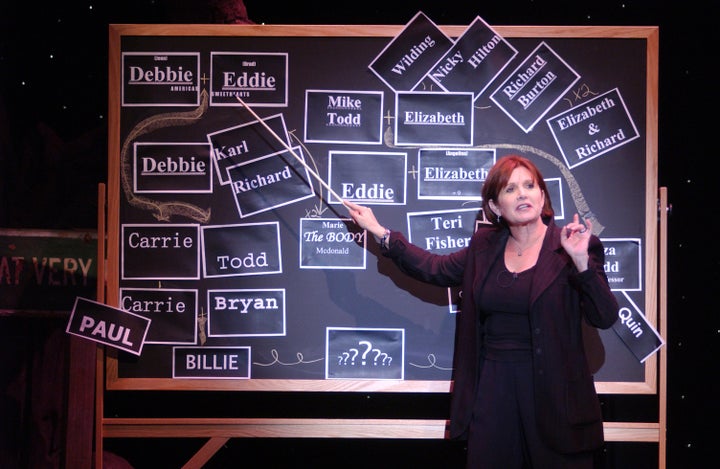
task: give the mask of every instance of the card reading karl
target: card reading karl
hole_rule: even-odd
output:
[[[220,184],[225,185],[231,183],[226,168],[245,162],[282,151],[287,148],[283,143],[290,147],[290,142],[282,113],[262,119],[262,122],[256,120],[251,122],[207,134],[207,138],[210,144],[213,159]],[[266,125],[272,132],[267,130]],[[276,137],[280,137],[281,141]]]

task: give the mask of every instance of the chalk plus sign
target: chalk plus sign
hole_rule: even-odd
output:
[[[391,115],[390,116],[390,112],[388,109],[387,114],[384,118],[388,120],[388,125],[390,125],[391,120],[395,117]]]

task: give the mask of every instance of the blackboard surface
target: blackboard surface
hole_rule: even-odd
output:
[[[108,389],[213,389],[442,392],[450,389],[454,327],[458,292],[413,281],[379,255],[377,245],[352,226],[342,205],[295,158],[299,156],[336,191],[351,190],[331,180],[356,176],[351,194],[372,207],[383,224],[441,252],[452,241],[483,227],[479,199],[446,188],[422,184],[419,169],[444,153],[486,167],[506,153],[519,153],[536,162],[547,180],[559,225],[576,213],[593,218],[596,231],[609,248],[607,269],[620,304],[655,320],[656,256],[656,131],[656,61],[646,39],[655,29],[495,27],[518,53],[471,105],[473,116],[471,144],[414,144],[396,140],[396,93],[368,67],[403,27],[344,28],[222,27],[114,26],[111,44],[111,110],[108,304],[126,307],[153,298],[148,315],[158,327],[140,357],[110,353]],[[535,120],[514,119],[492,92],[540,47],[571,71],[571,86]],[[587,336],[600,392],[651,392],[653,359],[640,363],[613,329]],[[234,98],[212,93],[213,68],[238,57],[249,63],[255,58],[278,78],[273,86],[261,82],[270,78],[270,72],[244,75],[241,85],[253,79],[268,92],[250,92],[244,100],[284,141],[279,142]],[[615,106],[610,121],[593,119],[575,139],[587,138],[593,127],[620,124],[627,142],[589,157],[593,148],[571,152],[572,141],[558,137],[558,126],[608,102]],[[175,93],[160,85],[143,93],[129,85],[131,65],[157,74],[171,70],[157,65],[175,57],[199,79],[198,86],[178,83]],[[335,115],[363,133],[324,133],[308,118],[307,103],[324,94],[343,97]],[[353,121],[353,104],[360,98],[378,108],[377,124],[364,128]],[[158,163],[185,165],[195,175],[183,178],[157,173]],[[448,93],[426,79],[417,88],[436,93]],[[422,230],[434,223],[440,226],[437,239]],[[448,37],[458,38],[463,28],[445,27]],[[181,297],[183,313],[176,311]]]

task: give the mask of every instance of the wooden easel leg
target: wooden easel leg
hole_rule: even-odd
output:
[[[202,468],[217,451],[224,445],[225,445],[230,438],[228,437],[214,437],[209,439],[205,445],[183,466],[183,469],[196,469]]]

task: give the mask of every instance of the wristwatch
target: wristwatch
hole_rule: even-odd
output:
[[[387,242],[388,242],[391,232],[390,230],[386,228],[384,233],[380,240],[380,244],[382,248],[388,248]]]

